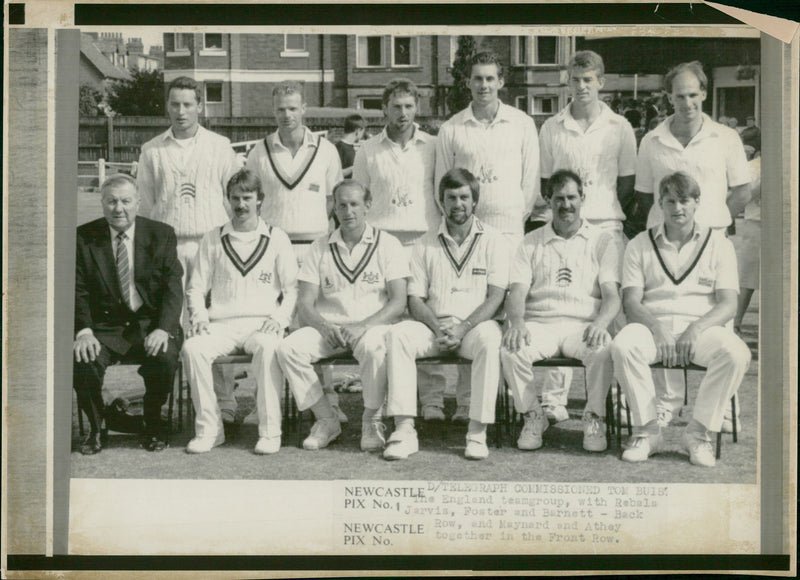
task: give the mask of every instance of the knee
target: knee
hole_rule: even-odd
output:
[[[475,328],[478,333],[479,345],[479,350],[486,352],[496,352],[500,350],[502,339],[502,332],[498,324],[493,321],[487,321]]]
[[[392,329],[386,330],[375,327],[367,331],[362,338],[359,346],[366,356],[379,358],[385,356],[387,338]]]
[[[721,359],[728,365],[740,366],[746,369],[749,365],[752,357],[751,352],[747,344],[734,334],[731,333],[725,340],[721,342],[718,353]]]
[[[268,354],[276,351],[280,338],[274,334],[268,334],[257,332],[251,337],[253,354],[259,353]]]
[[[612,358],[615,360],[621,360],[630,356],[638,347],[641,341],[641,331],[646,327],[637,323],[633,323],[625,326],[616,336],[608,348]]]
[[[500,348],[500,355],[501,365],[505,368],[511,368],[517,364],[521,359],[519,351],[513,352],[504,347]]]
[[[187,339],[183,344],[181,350],[181,355],[184,359],[197,357],[201,353],[204,337],[199,335],[197,335]]]

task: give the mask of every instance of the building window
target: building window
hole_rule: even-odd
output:
[[[290,52],[305,52],[306,48],[305,41],[305,35],[299,34],[285,34],[285,51]]]
[[[205,81],[205,103],[222,103],[223,99],[222,92],[222,87],[223,83],[219,81]]]
[[[515,97],[515,106],[519,109],[526,113],[529,113],[529,101],[527,95],[523,95]]]
[[[552,36],[536,36],[536,45],[535,64],[557,64],[557,53],[558,37]]]
[[[222,50],[223,46],[222,41],[222,34],[212,33],[204,34],[204,48],[209,49]]]
[[[357,51],[357,67],[381,67],[385,66],[383,51],[383,36],[358,36],[356,45]]]
[[[516,36],[513,54],[513,64],[518,65],[549,65],[558,64],[558,58],[559,38],[555,36]]]
[[[419,38],[412,36],[396,36],[392,38],[392,66],[396,67],[413,66],[418,66],[418,44]]]
[[[175,51],[189,51],[188,34],[180,33],[176,33],[174,36],[174,47]]]
[[[552,114],[556,112],[558,107],[558,96],[538,96],[534,98],[534,113],[539,114]]]
[[[382,110],[382,98],[378,96],[379,97],[362,97],[358,99],[358,109],[375,110]]]

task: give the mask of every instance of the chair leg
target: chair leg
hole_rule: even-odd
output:
[[[721,458],[722,435],[721,431],[717,432],[716,441],[716,452],[715,456],[717,460]]]
[[[179,363],[177,374],[178,374],[178,421],[179,429],[182,433],[183,427],[183,408],[184,404],[183,387],[183,370],[182,363],[183,362]]]
[[[616,381],[617,401],[617,405],[615,421],[619,428],[617,431],[617,447],[621,449],[622,443],[621,413],[622,405],[621,385]],[[630,420],[628,423],[630,429]]]
[[[168,398],[168,420],[166,432],[166,441],[167,445],[169,445],[171,437],[173,423],[174,417],[174,388],[170,392]]]
[[[738,424],[736,402],[736,397],[734,394],[731,398],[731,406],[732,428],[733,432],[732,436],[734,443],[738,443]]]

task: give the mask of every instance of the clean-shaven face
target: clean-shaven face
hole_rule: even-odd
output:
[[[472,68],[469,84],[473,102],[484,106],[492,104],[498,100],[498,92],[504,85],[504,81],[499,75],[499,71],[497,65],[493,64],[475,64]]]
[[[683,200],[673,193],[668,193],[661,196],[659,201],[662,212],[665,225],[676,227],[681,227],[694,221],[694,217],[698,204],[698,200],[692,197],[688,197]]]
[[[599,92],[604,85],[604,77],[598,77],[598,73],[595,69],[581,68],[573,68],[570,73],[569,84],[572,96],[574,101],[586,105],[592,104],[598,100]]]
[[[134,185],[130,183],[124,182],[104,192],[101,200],[104,217],[112,228],[119,232],[125,231],[131,227],[135,221],[139,205],[139,195]]]
[[[707,96],[706,91],[702,89],[698,78],[690,71],[685,71],[675,76],[672,82],[672,90],[667,96],[674,109],[677,117],[682,120],[687,122],[699,118],[702,114],[702,105]]]
[[[191,134],[197,125],[199,116],[202,111],[202,104],[198,102],[195,91],[191,89],[173,89],[169,91],[167,106],[168,113],[174,133],[183,134]]]
[[[335,200],[334,211],[343,231],[359,231],[366,221],[366,214],[371,204],[364,201],[364,192],[357,185],[347,185],[339,188],[335,195]]]
[[[474,206],[471,189],[468,184],[456,189],[446,189],[443,194],[442,204],[447,221],[457,225],[461,225],[467,222],[473,213]]]
[[[412,95],[405,93],[394,93],[390,98],[387,104],[383,105],[383,112],[386,118],[387,131],[391,133],[403,133],[411,127],[414,121],[417,110],[417,103],[415,99]]]
[[[306,107],[301,95],[298,93],[292,93],[288,94],[279,94],[275,96],[273,104],[273,112],[280,128],[289,131],[293,131],[302,125]]]

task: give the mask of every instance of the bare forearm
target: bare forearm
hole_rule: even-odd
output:
[[[439,332],[439,319],[430,307],[421,299],[417,297],[409,297],[408,305],[410,313],[414,319],[424,324],[438,336]]]

